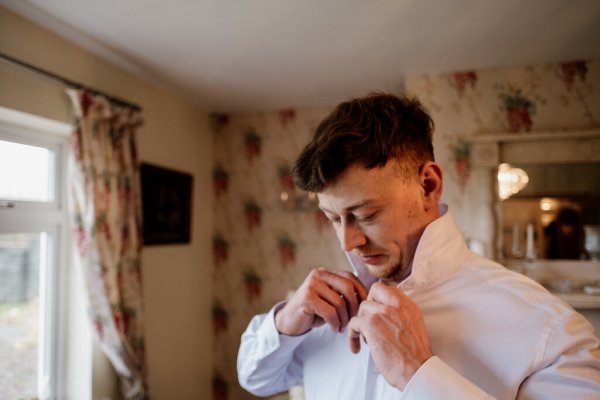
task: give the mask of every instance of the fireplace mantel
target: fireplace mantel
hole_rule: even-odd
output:
[[[517,165],[548,164],[560,164],[590,162],[600,162],[600,129],[556,131],[522,133],[488,133],[476,135],[469,140],[471,147],[471,165],[475,168],[497,168],[500,163],[508,163]]]

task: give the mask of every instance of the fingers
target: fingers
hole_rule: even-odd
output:
[[[310,286],[321,301],[315,301],[314,308],[316,315],[324,319],[335,331],[342,331],[346,326],[351,318],[358,313],[360,302],[368,297],[368,293],[366,289],[358,279],[352,273],[345,271],[335,271],[319,268],[311,272],[310,277],[311,282]]]
[[[401,290],[394,286],[389,286],[381,282],[377,282],[372,285],[368,295],[368,299],[382,304],[386,304],[394,307],[398,307],[402,304],[408,301],[412,302],[409,297],[404,294]]]
[[[332,290],[323,290],[321,293],[321,297],[324,301],[318,303],[316,311],[326,322],[330,324],[335,331],[341,331],[347,324],[350,317],[348,309],[348,304],[352,302],[356,303],[356,299],[353,301],[349,298],[347,303],[344,295]],[[358,305],[354,306],[358,309]],[[357,314],[355,312],[352,316]]]
[[[368,294],[367,301],[361,302],[357,315],[350,320],[348,324],[348,333],[349,347],[354,354],[359,353],[361,346],[360,341],[362,336],[366,342],[369,330],[373,327],[374,319],[387,315],[388,318],[394,307],[399,307],[408,297],[395,287],[391,287],[381,282],[375,282],[372,286]]]
[[[360,302],[357,292],[355,292],[353,287],[346,286],[346,287],[335,288],[327,293],[333,298],[329,299],[333,304],[339,305],[338,310],[343,311],[345,315],[346,319],[343,324],[344,328],[345,327],[349,319],[356,315],[358,313]]]
[[[368,291],[355,275],[348,271],[344,271],[330,270],[322,268],[318,268],[310,272],[317,275],[322,280],[333,288],[342,292],[347,289],[351,292],[362,301],[368,297]],[[349,295],[350,292],[344,293]]]
[[[360,352],[361,344],[360,345],[361,331],[361,324],[362,320],[358,317],[353,317],[350,321],[348,325],[348,334],[349,346],[352,352],[352,353],[356,354]]]
[[[357,277],[353,274],[349,272],[343,272],[343,276],[350,280],[353,284],[354,288],[354,294],[357,299],[358,299],[360,303],[368,298],[369,291],[367,289]]]
[[[422,313],[418,305],[398,288],[380,283],[375,283],[371,288],[367,300],[361,303],[358,314],[348,322],[348,338],[350,350],[355,354],[361,351],[361,337],[369,344],[369,350],[375,364],[384,378],[389,384],[402,390],[420,366],[433,354],[429,346],[428,332]]]

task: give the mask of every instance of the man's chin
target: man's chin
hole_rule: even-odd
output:
[[[376,265],[366,264],[366,267],[370,274],[376,278],[381,279],[387,280],[392,278],[395,274],[395,269],[388,265]]]
[[[404,279],[403,275],[401,265],[391,265],[387,264],[381,265],[374,265],[366,264],[366,268],[372,276],[378,279],[385,281],[391,281],[398,282]]]

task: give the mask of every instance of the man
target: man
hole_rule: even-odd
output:
[[[469,399],[473,398],[524,399],[600,399],[600,345],[589,322],[538,284],[468,250],[446,206],[439,203],[442,192],[442,172],[433,156],[431,120],[417,101],[384,94],[375,94],[340,104],[318,127],[314,136],[298,158],[293,172],[296,183],[301,189],[318,193],[319,205],[335,229],[342,248],[347,253],[356,273],[322,269],[313,270],[289,301],[276,305],[269,313],[254,317],[243,336],[238,358],[238,374],[241,385],[258,396],[270,395],[303,383],[306,399]]]

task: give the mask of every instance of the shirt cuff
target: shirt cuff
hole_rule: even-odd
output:
[[[402,400],[463,398],[474,399],[489,399],[493,398],[461,375],[445,363],[438,356],[432,356],[419,368],[408,383],[403,392]]]
[[[293,351],[304,339],[304,335],[294,336],[289,336],[278,332],[275,323],[275,313],[284,306],[287,302],[281,302],[277,304],[268,312],[258,330],[258,337],[262,338],[262,349],[260,350],[260,354],[266,355],[281,347],[285,347],[289,351]]]

